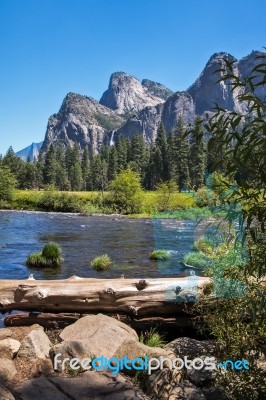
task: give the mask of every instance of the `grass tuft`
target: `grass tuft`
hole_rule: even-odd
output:
[[[91,264],[92,268],[99,271],[104,270],[110,269],[109,268],[112,262],[111,261],[110,257],[106,254],[103,255],[99,256],[98,256],[92,260]]]
[[[43,253],[34,253],[28,256],[27,260],[26,261],[26,265],[30,267],[49,268],[53,267],[54,268],[58,267],[62,264],[63,260],[61,256],[62,251],[59,245],[53,242],[50,242],[44,246],[42,252]]]
[[[165,261],[170,259],[171,257],[171,252],[167,250],[153,250],[151,254],[150,255],[150,259],[152,260],[156,260]]]

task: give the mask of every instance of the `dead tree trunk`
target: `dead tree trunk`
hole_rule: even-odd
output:
[[[142,316],[176,314],[184,308],[184,303],[195,301],[203,285],[210,281],[208,278],[193,276],[178,278],[164,278],[140,280],[132,279],[103,279],[81,278],[73,276],[65,280],[0,280],[0,311],[18,310],[50,312],[92,312],[121,313],[134,316]]]

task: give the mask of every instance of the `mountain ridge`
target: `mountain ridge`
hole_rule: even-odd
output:
[[[198,78],[190,85],[186,91],[174,92],[160,83],[145,79],[141,81],[132,75],[122,72],[115,72],[111,75],[107,89],[98,101],[91,97],[72,93],[66,95],[58,112],[49,118],[44,141],[41,151],[46,152],[51,143],[55,144],[62,143],[66,146],[72,146],[76,141],[82,150],[87,145],[90,150],[97,153],[103,144],[111,144],[116,136],[132,137],[137,133],[141,134],[147,143],[152,144],[155,140],[159,123],[163,123],[167,132],[175,128],[179,116],[182,116],[185,124],[191,124],[197,115],[203,116],[207,113],[213,113],[217,104],[227,110],[245,112],[243,105],[239,103],[237,98],[239,90],[232,92],[227,83],[220,81],[222,74],[221,70],[225,65],[225,59],[232,63],[234,73],[245,79],[248,76],[252,68],[262,62],[256,57],[265,56],[266,52],[254,51],[239,60],[229,53],[225,52],[214,53],[209,59]],[[266,97],[266,87],[262,86],[257,91],[261,99]]]

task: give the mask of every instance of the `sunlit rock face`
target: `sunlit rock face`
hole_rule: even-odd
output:
[[[253,68],[266,60],[261,58],[265,54],[254,50],[252,53],[238,61],[232,55],[223,52],[213,54],[197,80],[184,92],[173,92],[162,84],[146,79],[141,82],[135,77],[123,72],[116,72],[111,75],[108,88],[103,94],[99,102],[93,98],[73,93],[69,93],[65,98],[58,113],[52,115],[49,119],[42,151],[46,151],[51,143],[56,145],[60,143],[71,147],[76,141],[82,150],[87,145],[90,150],[97,153],[103,144],[113,145],[118,135],[131,138],[137,133],[141,134],[147,143],[151,144],[155,141],[158,127],[162,121],[167,133],[176,127],[178,119],[181,115],[185,125],[191,124],[197,115],[215,112],[217,106],[227,110],[245,112],[248,105],[239,102],[238,97],[242,89],[232,91],[231,80],[222,81],[223,71],[229,62],[232,67],[232,72],[241,79],[249,77]],[[266,94],[266,86],[261,86],[256,89],[256,94],[263,100]],[[254,84],[260,78],[260,72],[256,72],[257,78],[253,79]]]
[[[136,78],[123,72],[114,72],[111,76],[108,89],[103,94],[99,103],[115,111],[119,114],[131,114],[135,113],[148,106],[155,106],[160,103],[164,102],[163,98],[158,97],[152,94],[148,87],[141,84],[141,82]]]

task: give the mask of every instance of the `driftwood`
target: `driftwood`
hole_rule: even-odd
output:
[[[136,317],[136,316],[169,315],[179,313],[184,309],[184,303],[188,302],[194,302],[198,292],[204,284],[208,282],[208,278],[193,276],[178,278],[164,278],[140,280],[132,279],[103,279],[81,278],[74,276],[65,280],[36,280],[32,279],[24,280],[0,280],[0,311],[3,312],[13,310],[36,311],[47,312],[69,312],[84,313],[92,312],[119,313]]]

